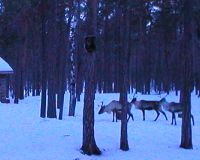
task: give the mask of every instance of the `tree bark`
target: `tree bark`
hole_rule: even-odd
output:
[[[77,24],[75,34],[76,50],[76,54],[75,52],[76,56],[75,67],[76,67],[75,69],[76,73],[75,71],[76,77],[76,100],[79,101],[80,101],[80,96],[82,92],[82,87],[83,89],[82,85],[83,81],[82,72],[83,68],[81,67],[83,66],[82,63],[82,53],[81,55],[82,49],[83,49],[81,44],[83,43],[82,40],[83,34],[82,36],[81,27],[81,4],[80,0],[77,0]]]
[[[122,113],[121,128],[120,145],[120,149],[124,151],[128,151],[129,149],[128,141],[127,126],[127,93],[128,75],[127,71],[128,65],[127,66],[128,61],[128,54],[129,48],[128,50],[129,44],[128,46],[129,32],[129,13],[127,1],[125,1],[122,7],[122,10],[120,18],[120,26],[121,24],[120,30],[121,44],[124,44],[121,46],[120,53],[121,59],[120,66],[121,74],[120,74],[122,78],[121,77],[120,98],[120,102],[122,105]]]
[[[84,100],[83,119],[83,140],[81,150],[82,150],[84,154],[92,155],[93,154],[97,155],[101,154],[101,152],[97,146],[95,141],[94,132],[94,109],[95,89],[95,80],[94,82],[95,76],[95,68],[94,64],[95,60],[95,52],[91,52],[93,53],[86,53],[87,63],[87,74],[85,82],[85,93]],[[88,3],[88,11],[87,15],[88,29],[88,35],[92,35],[90,34],[96,35],[96,21],[97,11],[96,13],[97,1],[95,0],[89,0]]]
[[[72,49],[71,55],[70,58],[71,62],[70,60],[71,64],[70,75],[70,89],[69,87],[70,94],[69,109],[69,114],[67,115],[72,116],[76,115],[75,114],[76,100],[76,80],[75,73],[76,75],[75,71],[76,73],[75,60],[75,49]]]
[[[69,18],[67,24],[67,26],[64,21],[65,17],[65,10],[66,8],[65,1],[63,0],[58,4],[58,20],[59,18],[58,27],[58,36],[59,42],[57,48],[57,49],[60,54],[58,57],[58,70],[59,68],[58,77],[58,89],[57,104],[57,108],[59,108],[59,120],[62,120],[63,114],[64,96],[66,84],[66,58],[69,51],[69,36],[71,20],[71,10],[72,6],[71,5],[71,0],[68,7],[69,9]]]
[[[56,87],[55,89],[56,83],[56,57],[57,41],[55,43],[55,39],[57,39],[57,37],[56,30],[57,32],[56,23],[56,0],[49,0],[49,4],[48,15],[49,16],[47,25],[48,25],[47,35],[48,41],[48,47],[47,51],[48,55],[48,100],[47,117],[50,118],[55,118],[57,117],[56,112]]]
[[[45,118],[46,116],[46,94],[47,82],[47,78],[46,67],[47,63],[46,48],[46,30],[45,26],[46,20],[45,10],[47,1],[46,0],[42,0],[41,5],[41,27],[42,25],[41,31],[42,29],[41,34],[42,36],[41,39],[42,46],[41,44],[42,50],[42,80],[42,89],[41,100],[41,104],[40,117]]]
[[[181,142],[180,147],[183,148],[187,149],[191,149],[193,148],[192,141],[192,131],[190,117],[191,119],[191,95],[192,71],[192,53],[191,55],[192,45],[191,43],[192,39],[192,12],[193,8],[192,3],[193,5],[193,0],[184,0],[184,10],[183,8],[184,14],[184,25],[183,48],[184,49],[183,52],[182,66],[183,72],[183,85],[181,90],[182,94],[183,115],[182,119]]]

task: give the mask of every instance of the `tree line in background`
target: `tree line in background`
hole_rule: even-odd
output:
[[[14,92],[15,102],[32,93],[33,96],[41,94],[42,98],[41,107],[41,117],[46,117],[46,111],[49,118],[56,118],[56,107],[60,109],[59,119],[62,119],[63,109],[64,94],[67,89],[70,92],[69,115],[75,115],[75,102],[80,100],[80,95],[83,91],[85,82],[88,77],[88,56],[85,55],[84,41],[92,24],[90,20],[96,16],[96,27],[95,32],[97,48],[95,53],[94,66],[94,90],[105,93],[112,92],[120,92],[120,100],[124,105],[127,100],[127,96],[125,92],[130,92],[134,89],[138,92],[149,94],[153,88],[157,93],[182,90],[183,98],[188,95],[195,86],[196,94],[200,96],[200,58],[199,54],[200,44],[200,2],[197,0],[134,0],[98,0],[94,2],[85,0],[0,0],[0,55],[11,64],[15,72],[14,77],[10,80],[11,88]],[[90,14],[91,7],[90,3],[96,6],[96,13]],[[123,130],[126,130],[126,122],[123,121]],[[190,101],[185,101],[186,106],[189,106]],[[128,149],[128,144],[124,144],[126,149]],[[189,109],[184,112],[190,114]],[[46,96],[46,90],[48,93],[48,100]],[[183,91],[184,85],[187,89]],[[185,114],[187,120],[189,116]],[[192,125],[186,124],[187,127]]]

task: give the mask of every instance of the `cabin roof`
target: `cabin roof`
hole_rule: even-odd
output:
[[[0,57],[0,74],[12,74],[13,73],[13,69],[11,67],[5,60]]]

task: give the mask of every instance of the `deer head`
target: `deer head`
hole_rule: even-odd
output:
[[[101,105],[100,107],[101,107],[98,113],[99,114],[101,114],[105,112],[104,109],[105,111],[105,105],[103,105],[103,101]]]
[[[136,102],[136,100],[137,100],[134,96],[131,102],[132,103]]]

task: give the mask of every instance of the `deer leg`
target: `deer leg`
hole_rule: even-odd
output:
[[[130,118],[130,113],[129,116],[127,120],[127,122],[128,122]]]
[[[130,113],[128,114],[129,116],[127,121],[129,121],[130,117],[131,117],[134,122],[134,118],[132,114]]]
[[[143,115],[143,121],[145,121],[145,110],[142,109]]]
[[[160,114],[158,110],[155,110],[157,114],[157,116],[154,121],[156,121],[158,118]]]
[[[176,121],[176,117],[174,112],[172,112],[172,120],[173,118],[176,126],[177,125]],[[173,124],[173,120],[172,121],[172,126]]]
[[[111,112],[113,112],[113,123],[114,121],[117,122],[117,110],[115,109]]]
[[[173,119],[174,121],[173,112],[172,114],[172,118],[171,125],[173,125]]]
[[[192,114],[191,113],[191,117],[193,125],[194,127],[194,118]]]
[[[112,122],[114,122],[114,118],[115,114],[114,116],[114,111],[112,111],[113,113],[113,118]]]
[[[115,121],[116,123],[118,119],[117,118],[117,110],[115,110]]]
[[[164,111],[160,110],[160,112],[164,115],[166,120],[168,120],[166,115]]]
[[[175,125],[177,125],[176,120],[176,116],[174,112]]]
[[[130,113],[130,116],[134,122],[134,118],[132,113]]]

